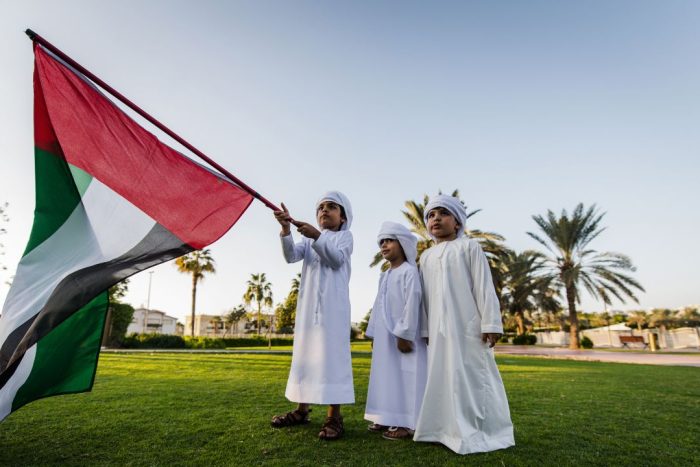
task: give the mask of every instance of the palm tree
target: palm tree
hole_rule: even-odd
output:
[[[191,334],[194,338],[197,283],[204,279],[204,273],[216,273],[214,260],[209,249],[197,250],[180,257],[176,259],[175,264],[179,272],[192,275],[192,289],[191,312]]]
[[[246,315],[246,310],[244,306],[240,305],[237,307],[233,308],[230,312],[225,315],[224,320],[227,329],[233,334],[233,329],[235,325],[237,331],[237,324],[242,317]]]
[[[276,318],[278,333],[280,329],[294,327],[295,321],[295,316],[300,285],[300,279],[301,275],[299,272],[292,280],[291,288],[289,293],[283,303],[278,304],[275,311],[275,318]]]
[[[525,334],[525,313],[532,313],[539,309],[544,298],[548,299],[552,295],[549,289],[551,283],[550,276],[545,274],[545,257],[541,253],[529,250],[521,253],[510,251],[503,256],[501,264],[503,275],[502,303],[503,309],[512,315],[516,321],[518,335]]]
[[[696,327],[700,326],[700,310],[696,307],[689,306],[684,308],[678,312],[676,317],[678,321],[680,326],[689,327]]]
[[[261,324],[262,306],[271,307],[273,303],[271,284],[266,280],[265,273],[261,273],[259,274],[251,274],[251,278],[247,283],[247,289],[244,294],[243,299],[246,305],[250,305],[254,300],[257,305],[257,333],[260,334]]]
[[[672,310],[668,309],[657,308],[652,310],[648,321],[649,327],[654,327],[659,328],[661,332],[665,333],[668,326],[672,326],[675,321]]]
[[[638,331],[642,332],[642,325],[646,324],[648,318],[647,313],[641,310],[631,312],[628,316],[627,323],[628,324],[637,326]]]
[[[500,262],[503,257],[509,251],[502,242],[506,239],[500,235],[492,232],[484,232],[479,229],[465,229],[465,233],[479,242],[487,257],[498,296],[500,297],[503,282]],[[402,213],[407,221],[410,229],[418,238],[417,250],[418,254],[418,263],[423,252],[434,245],[434,241],[430,236],[424,220],[425,207],[429,201],[429,195],[424,195],[423,202],[418,202],[411,200],[405,202],[405,209]],[[381,263],[383,272],[390,267],[387,261],[382,262],[383,258],[381,252],[377,252],[369,266],[373,267]],[[469,211],[466,205],[467,220],[482,210]],[[450,196],[459,198],[459,190],[454,190]]]
[[[548,323],[553,323],[557,321],[556,317],[562,310],[562,306],[559,300],[560,295],[555,285],[556,283],[556,277],[549,274],[539,278],[541,283],[539,288],[535,292],[535,300],[538,306],[539,311],[545,316]]]
[[[215,316],[211,319],[212,327],[213,325],[214,336],[218,335],[218,330],[221,325],[223,322],[223,318],[220,316]]]
[[[648,322],[649,327],[654,328],[658,328],[659,330],[658,336],[659,344],[662,348],[667,346],[666,335],[667,327],[674,325],[675,321],[672,310],[668,309],[656,308],[658,309],[652,309]]]
[[[545,247],[551,254],[546,261],[551,274],[557,277],[557,288],[563,289],[568,305],[570,328],[570,348],[574,349],[579,347],[578,330],[578,320],[576,303],[580,303],[580,289],[582,285],[595,299],[602,299],[606,304],[612,296],[624,303],[627,297],[638,303],[634,290],[644,291],[643,287],[634,279],[623,272],[636,270],[629,258],[623,254],[609,252],[599,253],[589,248],[589,244],[605,229],[599,225],[604,215],[597,212],[595,204],[586,210],[580,202],[570,216],[564,209],[558,218],[550,209],[545,217],[536,214],[533,219],[545,236],[543,238],[529,231],[528,235]]]

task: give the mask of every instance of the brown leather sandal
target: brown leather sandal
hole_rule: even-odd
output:
[[[368,425],[367,429],[371,432],[382,432],[388,429],[390,427],[376,423],[371,423],[373,424]]]
[[[327,417],[318,435],[320,439],[329,441],[334,440],[340,439],[344,433],[343,416],[337,417]]]
[[[305,412],[296,409],[283,415],[274,415],[271,421],[271,426],[275,428],[287,427],[305,424],[310,423],[309,414],[311,411],[311,409]]]
[[[383,438],[389,440],[395,440],[410,439],[413,437],[414,431],[404,427],[391,427],[381,435]]]

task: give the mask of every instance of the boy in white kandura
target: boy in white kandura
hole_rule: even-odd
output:
[[[503,332],[499,303],[492,280],[488,262],[478,242],[464,235],[466,210],[458,198],[438,194],[425,207],[425,220],[429,233],[437,243],[424,252],[420,258],[424,305],[428,316],[429,345],[428,350],[428,373],[425,394],[414,437],[414,441],[440,442],[458,454],[492,451],[514,445],[513,429],[505,390],[494,357],[492,349]]]
[[[349,282],[351,269],[350,260],[353,248],[353,238],[349,229],[352,222],[352,210],[348,198],[336,190],[325,194],[316,205],[316,217],[320,231],[310,224],[293,220],[283,203],[281,211],[275,211],[275,217],[282,227],[281,238],[284,256],[288,263],[303,261],[295,324],[292,362],[285,395],[291,401],[299,404],[296,409],[283,415],[274,416],[270,424],[276,428],[309,423],[310,404],[328,404],[327,417],[318,435],[322,440],[337,440],[345,433],[339,404],[354,403],[354,395],[350,345],[350,318]],[[290,223],[306,238],[295,244],[291,235]]]
[[[365,335],[373,338],[372,360],[365,414],[365,418],[373,423],[367,428],[374,432],[383,432],[384,439],[395,440],[412,438],[425,387],[426,373],[426,344],[421,335],[421,289],[419,272],[416,266],[417,239],[405,226],[391,222],[384,222],[377,237],[383,258],[390,263],[390,268],[380,275],[378,292]]]

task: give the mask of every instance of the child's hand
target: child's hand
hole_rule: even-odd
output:
[[[405,353],[410,353],[413,349],[412,342],[408,340],[400,338],[397,338],[397,347],[400,352]]]
[[[281,235],[286,236],[291,233],[290,226],[292,219],[290,215],[288,210],[284,204],[285,203],[281,203],[282,211],[274,211],[275,219],[279,222],[282,227]]]
[[[502,335],[503,334],[495,333],[482,333],[482,342],[487,343],[488,343],[489,347],[489,348],[493,348],[501,337]]]
[[[314,227],[310,224],[306,223],[307,222],[296,221],[290,218],[290,222],[297,227],[297,231],[304,236],[315,240],[319,238],[321,233]]]

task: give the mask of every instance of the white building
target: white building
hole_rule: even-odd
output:
[[[205,337],[228,337],[237,336],[257,329],[257,313],[252,313],[253,317],[242,316],[238,322],[228,325],[225,322],[225,315],[217,315],[195,314],[195,324],[194,335]],[[273,322],[272,333],[276,333],[276,328],[274,322],[274,314],[262,313],[262,324],[261,333],[265,334],[268,330],[264,323]],[[192,336],[191,328],[191,315],[187,315],[184,330],[184,336]],[[216,318],[220,319],[217,322]]]
[[[132,320],[127,329],[127,335],[134,333],[140,334],[145,333],[149,333],[178,335],[177,318],[170,316],[163,312],[158,310],[149,310],[145,308],[136,308],[134,312]]]
[[[588,329],[581,331],[582,335],[587,337],[594,343],[594,348],[601,347],[623,347],[619,337],[620,335],[628,336],[632,336],[632,329],[621,322],[613,325],[604,326],[596,328]]]
[[[621,323],[613,325],[580,331],[581,335],[590,338],[596,348],[622,348],[623,345],[620,340],[620,336],[642,336],[646,344],[650,342],[649,334],[655,334],[658,348],[665,349],[700,348],[700,328],[686,327],[663,331],[659,329],[645,329],[640,332],[635,328],[630,328]],[[548,345],[569,346],[569,333],[564,331],[548,332],[537,332],[537,343],[541,345]]]

